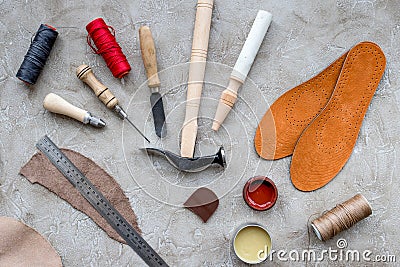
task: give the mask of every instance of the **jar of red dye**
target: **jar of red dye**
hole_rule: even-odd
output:
[[[256,210],[261,211],[267,210],[274,206],[278,197],[278,191],[276,186],[272,180],[264,176],[257,176],[248,180],[244,187],[243,192],[243,197],[246,203],[252,208]]]

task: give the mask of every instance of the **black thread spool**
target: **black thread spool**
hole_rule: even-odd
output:
[[[55,28],[45,24],[41,24],[32,42],[16,75],[16,77],[25,82],[32,85],[35,84],[41,72],[45,65],[47,59],[58,35],[58,33]]]

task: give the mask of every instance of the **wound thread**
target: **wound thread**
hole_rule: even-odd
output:
[[[35,84],[45,64],[57,37],[58,33],[55,28],[46,24],[41,24],[32,42],[16,75],[17,78],[26,83],[31,85]]]
[[[115,34],[115,30],[110,26],[108,26],[102,18],[98,18],[87,24],[86,29],[88,33],[87,40],[89,46],[90,46],[94,53],[101,55],[105,61],[108,67],[111,71],[114,77],[121,78],[127,74],[128,74],[131,69],[130,65],[122,51],[121,47],[119,45],[116,41]],[[93,42],[97,49],[94,48],[92,42]]]
[[[355,224],[365,218],[372,214],[372,209],[369,203],[365,197],[360,194],[358,194],[343,203],[337,205],[336,207],[330,210],[325,213],[320,217],[312,221],[311,225],[315,233],[320,240],[324,241],[329,239],[333,237],[337,234],[344,230],[348,229]]]

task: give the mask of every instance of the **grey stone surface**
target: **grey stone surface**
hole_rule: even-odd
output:
[[[399,103],[400,41],[400,4],[396,1],[381,0],[361,1],[356,0],[318,1],[263,1],[257,0],[239,1],[215,0],[206,75],[196,155],[214,153],[218,145],[223,144],[227,150],[228,166],[226,170],[212,168],[198,174],[181,174],[160,158],[148,158],[139,148],[145,145],[141,137],[103,106],[86,86],[75,77],[75,68],[84,62],[92,66],[97,77],[112,89],[135,122],[152,138],[153,144],[179,152],[179,132],[183,122],[187,74],[195,12],[195,1],[139,1],[135,0],[113,1],[19,1],[1,0],[0,8],[0,215],[20,219],[44,235],[61,255],[64,266],[140,266],[144,264],[131,249],[112,240],[87,217],[42,187],[31,184],[18,173],[20,168],[36,152],[35,143],[46,133],[60,146],[73,149],[93,159],[119,182],[129,198],[138,217],[143,236],[172,266],[244,266],[231,252],[231,237],[238,226],[246,222],[263,223],[270,232],[274,250],[300,250],[310,248],[319,253],[328,248],[337,249],[336,241],[340,238],[346,239],[349,249],[372,251],[372,255],[399,255],[398,215],[400,211],[398,172],[400,145]],[[291,184],[289,175],[290,157],[273,162],[258,159],[253,147],[253,137],[258,121],[273,101],[286,91],[313,76],[358,42],[366,40],[374,41],[381,46],[387,57],[387,69],[367,113],[353,153],[343,170],[325,188],[309,193],[299,192]],[[214,114],[219,96],[228,81],[230,69],[234,64],[258,9],[269,10],[274,16],[273,21],[234,109],[225,122],[223,130],[212,133],[210,117]],[[322,242],[307,232],[307,220],[358,193],[364,194],[373,206],[373,215],[351,229],[326,242]],[[144,24],[150,25],[155,39],[168,122],[168,137],[160,142],[154,134],[149,105],[149,91],[146,85],[138,38],[138,28]],[[122,80],[113,78],[101,57],[92,53],[86,43],[85,24],[97,17],[102,17],[115,28],[118,40],[132,66],[132,72]],[[47,23],[58,27],[60,35],[37,84],[29,89],[14,76],[29,46],[30,39],[41,23]],[[277,204],[268,212],[256,212],[247,207],[241,196],[243,184],[254,174],[267,175],[276,182],[279,192]],[[99,130],[64,117],[49,113],[42,108],[43,98],[51,91],[101,117],[108,123],[105,129]],[[206,185],[221,197],[219,208],[206,224],[181,205],[196,187]],[[348,266],[350,262],[325,260],[319,263],[309,262],[309,266]],[[305,266],[306,262],[280,261],[275,253],[273,262],[264,265]],[[383,263],[351,262],[355,266],[379,266]]]

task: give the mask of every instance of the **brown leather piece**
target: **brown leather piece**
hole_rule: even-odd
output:
[[[192,194],[184,204],[184,206],[200,217],[204,223],[213,215],[219,204],[219,200],[214,192],[207,188],[199,188]]]
[[[291,155],[295,147],[296,143],[302,132],[321,111],[326,105],[332,94],[347,54],[347,52],[320,73],[314,77],[290,90],[277,99],[263,117],[257,128],[254,140],[255,149],[262,158],[270,160],[279,159]]]
[[[292,182],[296,188],[302,191],[311,191],[322,187],[332,180],[343,167],[347,161],[351,154],[355,144],[366,112],[373,96],[377,88],[385,69],[386,61],[384,54],[379,46],[370,42],[364,42],[357,45],[350,50],[345,61],[336,86],[330,100],[324,109],[304,131],[301,135],[297,143],[293,154],[290,172],[291,176]]]
[[[6,217],[0,217],[0,266],[30,266],[53,267],[58,267],[62,266],[61,258],[60,257],[48,241],[41,235],[33,229],[25,224],[15,219]]]
[[[33,156],[25,166],[20,170],[20,174],[26,177],[32,183],[38,183],[57,195],[72,205],[76,209],[86,214],[113,239],[122,243],[126,243],[113,228],[108,223],[91,205],[79,192],[56,168],[48,159],[48,158],[40,152]],[[71,161],[92,183],[111,203],[138,232],[142,233],[137,223],[136,216],[130,205],[129,199],[125,195],[118,183],[98,165],[90,159],[74,151],[67,149],[60,149]]]

